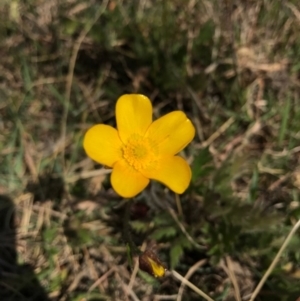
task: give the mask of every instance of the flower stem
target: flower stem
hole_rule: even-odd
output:
[[[132,266],[132,257],[135,255],[139,255],[141,252],[136,245],[133,240],[131,235],[129,222],[130,220],[130,207],[132,203],[132,201],[131,200],[127,200],[125,205],[125,209],[123,219],[123,229],[122,233],[124,242],[126,243],[127,249],[128,258],[131,268]]]
[[[179,216],[183,216],[183,212],[181,203],[179,195],[176,193],[175,194],[175,199],[178,212]]]

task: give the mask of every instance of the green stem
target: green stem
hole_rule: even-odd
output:
[[[130,219],[130,209],[132,202],[131,200],[127,200],[125,207],[125,210],[123,220],[123,229],[122,233],[123,235],[123,239],[126,244],[127,248],[128,261],[129,261],[131,267],[133,266],[132,262],[132,258],[133,256],[137,256],[141,254],[141,252],[136,245],[133,240],[131,235],[130,224],[129,225]]]

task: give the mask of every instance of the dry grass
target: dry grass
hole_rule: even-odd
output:
[[[215,300],[250,300],[254,289],[275,257],[285,238],[299,218],[300,158],[300,82],[299,78],[300,32],[300,7],[298,1],[207,1],[95,1],[69,0],[63,1],[16,0],[0,2],[1,59],[0,64],[0,232],[0,300],[143,300],[199,300],[199,295],[173,279],[170,272],[164,279],[155,279],[135,270],[133,275],[128,265],[125,243],[122,237],[122,203],[109,184],[106,171],[87,159],[82,149],[82,138],[87,128],[96,123],[114,124],[114,104],[119,95],[129,92],[142,92],[152,99],[156,117],[175,109],[185,110],[197,128],[197,136],[185,154],[193,169],[193,180],[189,191],[175,202],[172,194],[161,186],[155,184],[133,202],[131,216],[132,235],[138,246],[156,244],[163,261]],[[255,300],[294,301],[300,296],[299,281],[300,239],[296,233]]]

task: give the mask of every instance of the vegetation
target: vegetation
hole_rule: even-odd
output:
[[[175,270],[216,301],[248,300],[300,216],[300,5],[298,0],[235,0],[167,0],[163,1],[85,0],[1,0],[0,5],[1,23],[0,98],[0,301],[47,300],[57,301],[136,300],[203,300],[194,290],[182,285],[171,271]],[[124,214],[124,202],[112,189],[107,175],[110,171],[88,159],[82,148],[83,135],[90,126],[99,123],[115,125],[115,102],[121,94],[138,92],[147,95],[153,102],[155,119],[172,110],[183,110],[193,122],[197,131],[195,139],[182,154],[192,166],[193,178],[189,190],[178,198],[162,185],[155,183],[132,201],[128,219]],[[255,300],[262,301],[297,301],[300,296],[300,239],[298,230],[293,236]],[[133,258],[132,269],[128,260],[124,230],[129,227],[131,239],[142,250],[154,250],[170,271],[163,278],[155,278],[137,269],[137,257]]]

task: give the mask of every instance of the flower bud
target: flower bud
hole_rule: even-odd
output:
[[[146,251],[142,253],[139,257],[139,265],[140,269],[157,278],[163,277],[164,276],[167,269],[166,268],[155,253],[151,250],[146,250]]]

